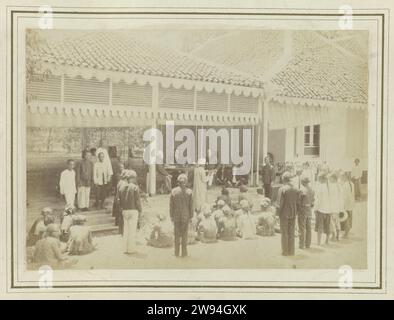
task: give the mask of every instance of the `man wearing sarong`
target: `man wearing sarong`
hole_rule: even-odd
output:
[[[89,211],[90,194],[91,188],[94,183],[93,175],[94,173],[93,164],[91,160],[91,153],[87,150],[83,150],[82,155],[82,160],[78,164],[76,168],[76,176],[77,196],[78,208],[83,211]]]

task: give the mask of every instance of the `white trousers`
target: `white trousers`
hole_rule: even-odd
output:
[[[78,196],[77,194],[78,202],[78,208],[82,209],[83,208],[89,208],[90,192],[90,187],[83,186],[79,186],[81,187],[78,187]]]
[[[66,206],[70,205],[74,206],[75,200],[75,195],[77,195],[73,192],[66,192],[64,193],[66,204]]]
[[[137,228],[138,218],[138,211],[136,210],[123,210],[122,213],[124,220],[123,240],[124,246],[124,253],[135,253],[136,251]]]

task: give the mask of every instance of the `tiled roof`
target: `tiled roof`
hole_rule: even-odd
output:
[[[279,90],[277,94],[281,96],[332,101],[354,103],[362,103],[366,104],[368,100],[368,64],[354,56],[345,54],[341,48],[321,41],[315,32],[304,31],[304,32],[295,32],[293,40],[294,46],[294,52],[293,56],[285,67],[273,77],[272,82],[278,86]]]
[[[321,100],[339,102],[360,103],[367,104],[368,82],[368,67],[367,58],[368,38],[367,33],[358,31],[338,31],[334,32],[318,31],[291,31],[291,37],[292,49],[289,57],[283,65],[271,75],[272,82],[277,88],[276,95],[284,97]],[[248,31],[236,32],[210,42],[196,49],[193,53],[204,58],[240,71],[248,72],[256,76],[265,76],[278,61],[285,49],[286,44],[283,31],[264,30],[258,31]]]
[[[252,75],[246,74],[240,71],[228,70],[224,65],[218,66],[212,62],[208,62],[184,53],[154,45],[136,38],[124,31],[93,31],[77,37],[73,37],[57,43],[50,41],[36,53],[41,61],[61,65],[95,69],[174,78],[235,85],[258,88],[263,88],[263,82]]]

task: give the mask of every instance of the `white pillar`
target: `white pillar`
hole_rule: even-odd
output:
[[[262,146],[262,156],[263,158],[267,156],[268,152],[268,144],[269,124],[269,104],[268,99],[265,99],[262,103],[262,111],[263,115],[262,120],[263,137]]]
[[[261,122],[259,119],[257,126],[257,151],[256,168],[256,184],[258,187],[259,183],[259,174],[260,156],[260,144],[261,126]]]
[[[157,128],[157,114],[159,107],[159,88],[158,83],[154,83],[153,85],[152,83],[152,109],[154,113],[154,118],[152,119],[152,123],[151,127],[155,129]],[[156,165],[154,164],[150,164],[149,166],[148,183],[148,192],[151,196],[156,194]]]

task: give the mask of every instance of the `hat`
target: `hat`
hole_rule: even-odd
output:
[[[309,183],[310,181],[309,177],[304,175],[302,175],[300,181],[301,179],[301,183]]]
[[[287,171],[285,171],[282,176],[282,181],[285,182],[290,182],[291,177],[291,173]]]
[[[226,203],[222,200],[218,200],[217,203],[218,206],[224,206],[225,204]]]
[[[53,212],[52,208],[48,207],[44,207],[41,211],[41,214],[52,214]]]
[[[180,174],[177,178],[177,180],[178,182],[182,180],[186,180],[187,182],[188,178],[186,174]]]
[[[265,198],[260,201],[260,206],[263,207],[268,207],[271,203],[270,199],[269,198]]]
[[[128,179],[132,178],[136,178],[137,176],[136,172],[133,170],[126,170],[125,174],[125,178]]]
[[[65,211],[67,213],[73,213],[73,212],[75,208],[73,205],[68,204],[67,206],[66,204]]]
[[[72,219],[73,221],[74,222],[84,222],[86,221],[86,217],[83,215],[75,215],[75,217],[74,215]]]
[[[240,203],[240,205],[242,209],[249,208],[250,208],[250,205],[248,201],[244,199],[245,200],[241,200]]]

